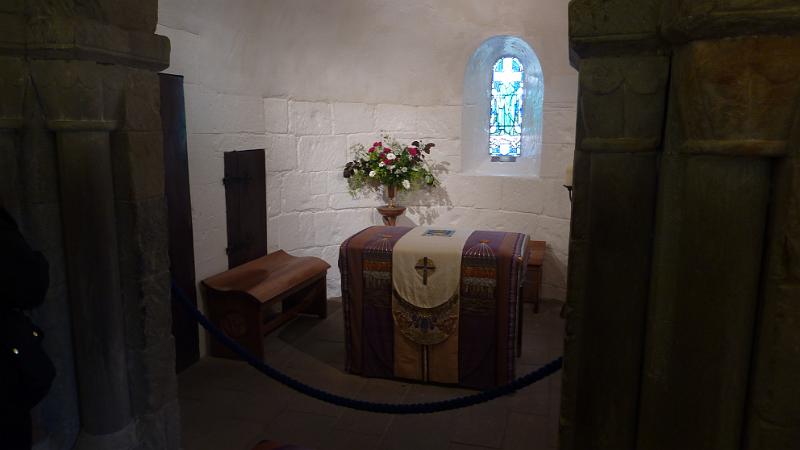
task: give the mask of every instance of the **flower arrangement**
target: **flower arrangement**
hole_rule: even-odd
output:
[[[350,149],[355,155],[355,159],[347,163],[343,171],[343,175],[347,180],[351,194],[355,196],[358,191],[366,189],[378,190],[383,186],[387,187],[390,200],[390,206],[394,206],[393,201],[395,189],[400,188],[407,191],[423,187],[435,187],[440,183],[426,159],[435,145],[432,143],[422,144],[418,141],[414,141],[408,146],[404,146],[388,136],[384,136],[383,141],[376,141],[368,150],[361,144],[355,144]]]

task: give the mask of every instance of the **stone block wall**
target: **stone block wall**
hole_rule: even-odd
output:
[[[566,2],[558,0],[535,2],[516,0],[492,7],[481,1],[417,1],[397,3],[357,0],[332,3],[319,0],[303,5],[277,1],[257,2],[242,0],[230,2],[225,10],[194,0],[161,0],[157,32],[172,39],[172,64],[167,71],[185,76],[189,160],[198,280],[227,268],[222,154],[227,151],[266,147],[269,249],[321,257],[330,263],[329,296],[339,296],[338,245],[351,234],[382,221],[373,207],[386,202],[379,194],[352,198],[340,173],[354,143],[370,144],[386,132],[404,143],[419,138],[437,143],[431,158],[446,165],[442,190],[399,199],[409,209],[400,224],[430,224],[521,231],[548,242],[544,279],[544,297],[563,299],[565,295],[570,203],[562,181],[574,147],[577,77],[568,63]],[[463,152],[485,150],[461,147],[461,114],[464,71],[471,54],[486,38],[503,34],[519,35],[535,48],[545,73],[545,105],[540,171],[525,177],[464,175],[461,165]]]
[[[336,268],[339,244],[350,235],[367,226],[380,223],[380,217],[374,208],[387,202],[382,193],[351,195],[340,170],[351,155],[350,146],[361,143],[368,146],[386,133],[404,143],[417,139],[436,144],[430,158],[443,166],[441,188],[428,192],[400,193],[399,202],[410,209],[398,223],[405,225],[435,225],[520,231],[549,242],[544,277],[544,296],[564,299],[565,273],[570,207],[568,195],[563,186],[564,170],[571,160],[574,137],[574,110],[559,104],[547,104],[544,129],[559,128],[545,136],[542,171],[539,176],[523,177],[465,175],[461,169],[461,106],[422,106],[341,102],[307,102],[268,97],[264,101],[266,118],[281,125],[266,133],[269,209],[269,250],[281,248],[296,254],[320,256],[334,266],[329,277],[329,295],[338,295],[340,280]]]

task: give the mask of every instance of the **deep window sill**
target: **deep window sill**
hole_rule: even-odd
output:
[[[491,162],[516,162],[517,158],[516,156],[492,156],[491,158]]]

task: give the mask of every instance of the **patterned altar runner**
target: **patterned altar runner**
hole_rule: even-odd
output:
[[[395,373],[398,377],[443,383],[458,383],[458,329],[461,267],[462,253],[465,242],[471,234],[472,230],[438,229],[416,226],[399,239],[392,251],[392,311],[395,328],[394,353]]]
[[[520,287],[526,265],[528,237],[524,234],[488,231],[469,231],[461,250],[461,269],[423,260],[414,265],[421,279],[435,267],[436,271],[456,270],[459,274],[457,294],[429,308],[421,308],[395,294],[393,287],[393,252],[398,241],[413,229],[405,227],[370,227],[348,239],[341,245],[339,263],[342,276],[342,289],[347,353],[346,367],[349,372],[371,377],[404,378],[452,384],[481,389],[506,383],[514,378],[516,330]]]

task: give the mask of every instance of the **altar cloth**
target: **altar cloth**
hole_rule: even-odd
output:
[[[341,245],[339,263],[342,279],[342,293],[345,330],[347,371],[369,377],[414,379],[481,389],[503,384],[513,379],[515,374],[515,349],[520,288],[526,266],[528,238],[525,234],[495,231],[468,231],[461,250],[460,269],[447,264],[433,264],[437,271],[457,270],[460,278],[456,295],[432,308],[420,308],[408,302],[399,308],[398,301],[402,299],[393,288],[393,256],[395,244],[413,228],[403,227],[370,227],[349,238]],[[442,330],[444,339],[438,342],[413,333],[431,326],[431,319]],[[429,264],[418,260],[418,274],[423,277]],[[439,233],[448,229],[429,227]]]
[[[417,227],[411,229],[398,240],[392,251],[392,283],[396,293],[409,303],[418,308],[435,308],[445,303],[458,294],[462,251],[465,242],[473,230],[455,229],[436,229],[428,227]]]

